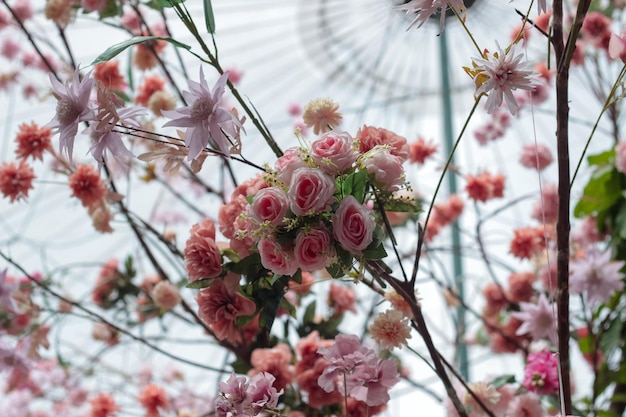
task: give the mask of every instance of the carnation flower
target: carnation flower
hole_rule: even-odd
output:
[[[0,192],[5,197],[9,198],[11,203],[16,200],[25,199],[28,195],[29,190],[33,188],[32,182],[35,177],[33,169],[23,160],[20,160],[18,164],[11,162],[4,162],[0,167]]]
[[[341,123],[342,117],[341,113],[338,113],[339,105],[330,98],[319,98],[310,101],[305,107],[302,117],[304,122],[308,127],[312,127],[315,135],[327,132],[337,127]]]
[[[504,98],[511,114],[516,114],[519,108],[517,101],[512,92],[517,89],[532,90],[537,81],[530,62],[521,62],[524,56],[518,52],[516,43],[504,50],[496,43],[498,52],[492,53],[487,52],[478,58],[473,58],[473,67],[465,69],[474,80],[476,85],[476,97],[487,93],[486,111],[491,114],[496,108],[501,106]]]
[[[234,114],[219,106],[224,93],[229,73],[222,74],[211,90],[206,82],[202,68],[200,68],[200,83],[189,80],[189,90],[183,93],[188,105],[172,111],[163,111],[162,114],[172,120],[163,125],[186,128],[185,135],[185,143],[189,148],[188,161],[195,159],[209,143],[214,146],[223,154],[229,154],[238,135],[237,129],[243,126]]]
[[[78,198],[85,207],[94,207],[102,202],[106,198],[107,189],[104,181],[94,167],[91,165],[79,164],[73,174],[72,172],[69,178],[69,185],[72,190],[72,196]]]
[[[551,395],[557,393],[559,388],[557,361],[556,355],[548,351],[542,351],[529,354],[527,359],[527,363],[524,372],[524,378],[522,385],[532,392],[545,395]]]
[[[52,121],[47,124],[46,126],[59,131],[59,147],[61,154],[65,154],[70,161],[72,160],[74,141],[78,128],[78,124],[82,122],[94,120],[95,114],[89,105],[90,97],[94,82],[89,73],[81,79],[80,71],[75,69],[72,82],[61,84],[53,75],[49,75],[53,90],[52,93],[57,99],[56,114]]]
[[[407,344],[407,339],[411,337],[408,319],[402,312],[395,310],[388,310],[382,313],[374,320],[369,328],[370,333],[373,339],[377,341],[383,349],[387,349],[392,350],[397,347],[399,348]]]
[[[121,408],[117,405],[112,397],[104,393],[99,393],[98,395],[90,400],[91,408],[91,412],[90,417],[114,417]]]
[[[119,62],[115,60],[110,60],[96,65],[93,74],[95,79],[100,82],[108,89],[120,91],[125,90],[126,84],[124,78],[119,71]]]
[[[409,144],[410,153],[409,154],[409,160],[414,163],[420,164],[421,165],[425,163],[425,161],[437,151],[437,146],[430,142],[426,142],[420,135],[416,141]]]
[[[169,407],[169,399],[164,389],[154,384],[150,384],[143,388],[138,398],[139,403],[145,408],[148,417],[156,417],[160,416],[159,409],[166,411]]]
[[[553,160],[552,154],[549,148],[542,144],[528,144],[523,146],[520,162],[525,168],[533,168],[541,171],[551,164]]]

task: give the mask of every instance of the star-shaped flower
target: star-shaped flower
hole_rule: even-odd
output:
[[[520,312],[511,313],[511,316],[523,322],[516,332],[517,335],[529,334],[533,340],[538,340],[548,338],[552,343],[556,343],[556,318],[555,313],[556,309],[554,303],[550,303],[544,294],[541,294],[536,303],[520,302]]]
[[[585,258],[573,261],[570,264],[571,273],[570,278],[570,292],[574,294],[581,294],[586,295],[587,301],[591,304],[607,302],[616,291],[621,291],[624,287],[623,279],[625,275],[619,271],[624,267],[625,261],[611,261],[611,253],[608,251],[601,253],[595,250],[590,250]]]

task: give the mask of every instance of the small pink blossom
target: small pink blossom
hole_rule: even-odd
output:
[[[426,142],[420,135],[416,141],[409,144],[410,153],[409,158],[410,161],[421,165],[437,151],[437,146],[430,142]]]
[[[303,161],[303,157],[301,149],[296,147],[292,147],[285,150],[282,156],[275,161],[275,168],[278,173],[277,178],[283,183],[288,186],[290,185],[293,172],[299,168],[307,168],[309,167],[307,163]]]
[[[338,241],[342,248],[356,255],[361,255],[363,250],[368,247],[373,240],[373,234],[376,224],[374,219],[370,212],[364,205],[359,203],[352,195],[342,198],[336,211],[332,216],[333,230],[334,237]]]
[[[347,311],[351,311],[353,313],[357,313],[356,304],[357,296],[353,289],[344,285],[335,283],[331,283],[328,295],[328,304],[333,310],[335,316],[341,315]]]
[[[364,154],[379,145],[389,145],[391,154],[392,154],[400,159],[401,163],[404,163],[409,157],[410,153],[410,149],[406,139],[402,136],[396,134],[386,129],[364,125],[357,133],[356,138],[359,144],[359,151]]]
[[[522,385],[532,392],[544,395],[551,395],[557,393],[559,389],[559,384],[557,362],[557,357],[554,353],[547,351],[542,351],[529,354],[527,359],[527,363],[524,372],[524,378]]]
[[[541,190],[541,195],[539,199],[533,207],[532,217],[542,223],[556,223],[558,216],[559,200],[558,187],[554,184],[544,184]]]
[[[9,198],[10,202],[27,198],[28,196],[29,190],[33,188],[32,181],[36,178],[33,170],[24,160],[20,160],[17,164],[14,162],[4,162],[0,167],[0,192],[5,197]]]
[[[290,202],[291,211],[298,216],[305,216],[319,213],[330,210],[330,206],[335,200],[333,196],[336,188],[334,178],[317,169],[311,168],[298,168],[293,173],[288,194]]]
[[[541,398],[533,392],[530,392],[516,396],[508,407],[508,415],[511,417],[543,417],[547,414],[541,405]]]
[[[330,131],[314,141],[311,145],[311,157],[316,164],[325,172],[329,174],[340,174],[350,169],[357,158],[357,153],[354,148],[354,140],[347,132],[342,132]]]
[[[159,307],[165,310],[171,310],[180,303],[181,299],[179,290],[177,286],[172,283],[168,281],[161,281],[156,284],[152,290],[151,296],[155,304]]]
[[[620,58],[622,61],[626,61],[626,37],[623,33],[621,36],[611,33],[608,46],[608,52],[610,57],[614,59]]]
[[[407,339],[411,338],[409,323],[408,318],[401,312],[397,310],[388,310],[380,314],[373,321],[369,328],[372,338],[378,342],[381,348],[392,350],[395,348],[400,348],[407,343]]]
[[[267,372],[277,377],[273,385],[278,389],[283,389],[292,382],[295,376],[295,366],[291,364],[292,360],[292,354],[289,345],[284,343],[280,343],[272,348],[260,348],[254,349],[251,355],[250,362],[253,367],[248,374],[251,376],[261,372]]]
[[[532,168],[541,171],[551,164],[553,160],[552,154],[549,148],[542,144],[528,144],[523,147],[521,156],[520,157],[520,163],[527,168]]]
[[[626,174],[626,140],[620,140],[615,148],[615,163],[617,170],[621,172]]]

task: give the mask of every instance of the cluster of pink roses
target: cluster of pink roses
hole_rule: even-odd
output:
[[[387,202],[393,198],[391,194],[405,186],[403,163],[406,159],[406,152],[397,152],[407,146],[404,137],[404,147],[381,143],[370,143],[371,147],[363,147],[363,142],[344,132],[330,131],[320,137],[312,143],[309,149],[300,147],[289,148],[277,161],[273,170],[265,176],[267,187],[261,189],[248,199],[249,203],[239,218],[238,236],[249,241],[259,253],[263,267],[277,274],[292,276],[299,270],[312,271],[335,265],[340,271],[350,267],[353,256],[371,259],[383,256],[382,242],[376,236],[377,224],[371,206],[376,199]]]

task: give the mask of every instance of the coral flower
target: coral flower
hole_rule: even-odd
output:
[[[25,159],[29,157],[36,159],[42,160],[44,151],[51,149],[51,139],[52,133],[50,128],[46,127],[41,127],[33,121],[30,124],[24,123],[19,126],[19,131],[16,137],[17,146],[16,153],[18,158]]]
[[[94,78],[102,83],[107,88],[113,90],[121,91],[125,89],[126,83],[119,70],[119,61],[107,61],[95,66],[94,73]]]
[[[59,130],[60,136],[60,152],[65,154],[71,162],[72,156],[75,137],[77,133],[79,123],[86,121],[94,120],[95,116],[94,112],[89,106],[90,95],[95,81],[88,74],[81,80],[80,73],[77,68],[74,73],[72,82],[61,84],[53,75],[49,75],[53,90],[52,93],[57,98],[56,113],[55,118],[45,126]]]
[[[169,406],[169,399],[164,389],[154,384],[149,384],[141,392],[138,398],[139,403],[146,409],[146,417],[160,417],[159,409],[167,410]]]
[[[11,162],[5,162],[0,167],[0,192],[5,197],[10,198],[10,203],[27,197],[29,190],[33,188],[32,182],[35,177],[34,172],[30,166],[22,159],[18,164]]]
[[[117,405],[112,397],[108,395],[103,393],[99,393],[98,395],[90,400],[91,408],[90,417],[114,417],[121,408]]]
[[[72,190],[72,196],[78,198],[85,207],[94,207],[104,200],[107,192],[107,189],[104,181],[96,170],[92,165],[88,165],[80,164],[76,169],[74,173],[69,177],[69,185]]]
[[[185,142],[189,148],[188,161],[195,159],[209,143],[216,147],[222,153],[229,154],[231,148],[234,144],[233,140],[237,137],[237,129],[242,127],[238,119],[230,112],[218,105],[224,93],[229,73],[222,74],[211,90],[208,85],[201,67],[200,72],[200,83],[189,80],[189,87],[191,91],[184,91],[183,96],[190,105],[171,111],[162,111],[163,116],[173,119],[163,126],[186,127]]]

